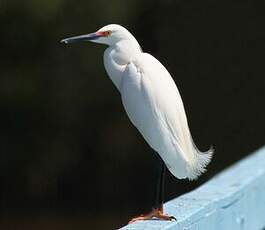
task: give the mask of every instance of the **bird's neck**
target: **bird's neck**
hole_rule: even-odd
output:
[[[126,65],[132,61],[141,51],[141,49],[139,44],[132,36],[132,38],[127,40],[123,40],[117,43],[113,46],[112,47],[114,52],[112,57],[117,64],[122,65]]]
[[[138,54],[142,52],[140,46],[134,37],[131,37],[133,38],[127,40],[123,40],[110,47],[105,51],[104,56],[104,65],[107,72],[109,76],[117,88],[119,91],[122,77],[122,75],[128,63],[130,63]]]

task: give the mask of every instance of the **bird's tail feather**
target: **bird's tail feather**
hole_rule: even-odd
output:
[[[214,151],[213,147],[211,147],[208,151],[204,152],[200,152],[195,145],[194,143],[193,145],[195,153],[194,156],[194,161],[188,167],[188,178],[189,180],[193,180],[197,179],[200,175],[206,171],[206,167],[210,162],[212,158]]]

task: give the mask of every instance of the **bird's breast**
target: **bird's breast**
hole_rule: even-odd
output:
[[[119,91],[120,91],[120,87],[122,75],[126,67],[126,64],[128,63],[122,64],[122,63],[117,56],[115,58],[115,52],[113,48],[109,47],[104,53],[104,65],[107,73],[110,78]]]

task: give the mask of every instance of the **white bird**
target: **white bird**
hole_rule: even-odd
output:
[[[60,41],[67,44],[82,41],[90,41],[105,44],[109,46],[104,53],[104,66],[110,78],[120,93],[123,105],[130,120],[139,131],[147,142],[160,156],[170,172],[178,179],[185,179],[194,180],[204,172],[206,167],[210,161],[213,153],[212,148],[206,152],[200,152],[193,142],[189,129],[185,112],[182,100],[176,85],[166,68],[155,58],[151,55],[142,51],[140,45],[132,34],[125,28],[119,25],[111,24],[100,29],[94,33],[68,38]],[[163,165],[161,172],[157,194],[158,202],[153,210],[149,214],[134,218],[130,222],[155,218],[166,220],[171,220],[175,218],[163,213],[163,200],[162,196],[165,170]]]

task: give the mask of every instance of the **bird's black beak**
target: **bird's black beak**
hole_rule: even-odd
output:
[[[77,36],[68,38],[61,40],[61,43],[63,43],[67,44],[80,42],[85,41],[89,41],[94,40],[102,36],[102,34],[98,32],[94,32],[96,33],[92,33],[84,35]]]

